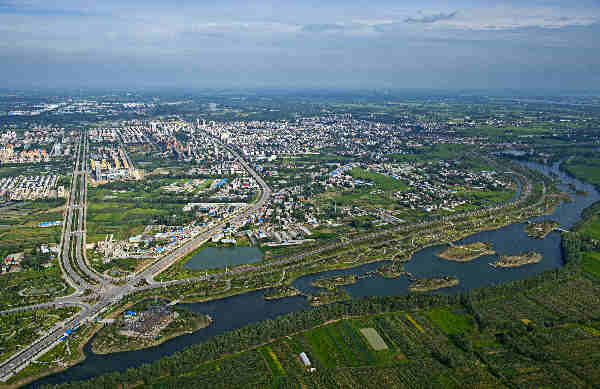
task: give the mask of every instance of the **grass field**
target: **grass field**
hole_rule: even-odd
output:
[[[364,169],[358,168],[353,168],[350,173],[352,177],[373,182],[377,188],[387,191],[403,191],[408,189],[408,185],[403,181],[381,174],[369,171]]]
[[[88,223],[87,242],[94,242],[104,239],[107,234],[114,234],[115,239],[123,240],[142,232],[147,225],[152,223],[157,215],[161,215],[166,216],[170,215],[168,208],[162,208],[148,204],[142,204],[134,202],[126,202],[90,201],[88,204]]]
[[[360,331],[362,335],[366,338],[370,346],[376,351],[380,351],[388,348],[388,347],[383,339],[379,334],[376,329],[372,328],[361,328]]]
[[[583,218],[578,222],[576,226],[576,230],[597,240],[600,240],[600,203],[597,203],[592,206],[586,209],[582,214]]]
[[[10,254],[24,251],[29,254],[34,252],[41,244],[57,244],[60,242],[61,226],[55,227],[39,228],[39,223],[45,221],[62,221],[65,199],[43,201],[19,202],[13,205],[0,209],[0,225],[4,225],[0,230],[0,258]]]
[[[588,182],[600,188],[600,158],[594,158],[579,156],[571,159],[566,163],[563,166],[570,174],[577,178]]]
[[[471,317],[462,313],[455,313],[448,309],[443,308],[430,310],[426,314],[428,318],[448,335],[468,332],[473,329],[473,321]]]

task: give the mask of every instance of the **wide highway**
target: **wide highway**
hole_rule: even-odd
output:
[[[114,285],[111,278],[102,276],[90,269],[81,254],[85,244],[84,236],[85,214],[87,194],[86,174],[88,142],[84,134],[78,148],[69,198],[67,202],[66,219],[63,228],[60,262],[67,282],[78,291],[71,296],[63,297],[49,303],[17,308],[0,313],[8,313],[53,306],[81,306],[80,312],[61,326],[54,329],[49,333],[24,348],[0,364],[0,381],[5,381],[25,367],[35,358],[59,342],[66,329],[73,328],[95,319],[102,311],[128,294],[139,289],[134,286],[142,280],[150,281],[152,287],[160,286],[153,281],[153,277],[173,264],[183,256],[201,245],[214,234],[223,231],[227,223],[234,223],[248,217],[262,208],[271,196],[271,190],[261,177],[252,169],[239,153],[227,146],[222,145],[233,154],[246,170],[257,182],[262,191],[258,200],[240,212],[207,230],[137,274],[124,285]],[[71,258],[71,239],[75,207],[78,208],[75,255],[75,259],[78,269],[73,268]],[[94,290],[99,298],[98,302],[91,306],[83,301],[81,295],[85,289]],[[94,285],[81,277],[79,272],[100,284]],[[78,177],[81,177],[78,188]],[[79,204],[75,203],[78,196]]]
[[[271,190],[261,177],[249,165],[236,150],[226,145],[220,144],[230,151],[260,186],[261,192],[258,200],[238,213],[209,228],[132,277],[124,285],[114,285],[110,278],[99,275],[89,268],[81,255],[85,242],[83,229],[87,191],[85,171],[86,159],[81,162],[81,156],[87,159],[87,140],[82,140],[76,161],[71,192],[68,202],[66,223],[63,227],[63,251],[61,255],[61,263],[69,284],[77,284],[79,289],[96,289],[98,298],[92,307],[75,295],[59,298],[52,303],[42,304],[48,306],[55,304],[78,305],[82,307],[81,311],[62,327],[54,330],[0,364],[0,381],[4,381],[28,364],[32,359],[58,342],[66,328],[74,328],[96,318],[102,311],[128,294],[140,290],[155,288],[165,285],[153,281],[155,276],[198,247],[215,234],[223,231],[227,224],[243,220],[261,209],[271,196]],[[295,261],[325,251],[395,232],[400,232],[416,228],[426,228],[442,221],[449,222],[460,217],[481,215],[523,202],[532,192],[532,185],[525,176],[517,172],[511,172],[520,180],[522,189],[518,198],[493,208],[467,212],[446,217],[441,220],[433,220],[399,226],[393,229],[359,236],[344,242],[337,242],[264,265],[248,267],[205,277],[172,281],[165,283],[169,285],[185,283],[190,281],[222,278],[250,271],[267,270],[274,265],[290,264]],[[84,279],[72,268],[69,256],[70,240],[77,182],[78,175],[82,177],[79,189],[79,212],[76,251],[76,262],[80,271],[100,285],[93,285]],[[545,196],[545,187],[541,199],[530,207],[538,205]],[[150,285],[140,287],[135,286],[144,281]],[[23,307],[16,310],[30,309],[33,307]]]

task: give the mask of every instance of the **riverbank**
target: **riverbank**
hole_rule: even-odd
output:
[[[324,271],[323,268],[328,268],[325,270],[334,269],[347,269],[356,267],[365,264],[365,263],[376,262],[387,259],[381,256],[374,258],[370,258],[366,256],[362,258],[366,262],[360,262],[344,263],[344,259],[334,265],[330,262],[325,261],[321,263],[306,266],[306,268],[303,264],[301,270],[297,274],[290,271],[286,271],[286,278],[285,282],[291,282],[298,277],[302,276],[302,275],[318,273]],[[252,290],[265,289],[263,288],[254,288],[256,289],[230,290],[226,294],[231,296],[236,295],[243,294]],[[216,300],[222,297],[216,294],[207,298],[202,299],[202,301],[207,301]],[[450,235],[456,239],[457,233],[460,231],[454,231],[447,235]],[[478,231],[470,231],[466,232],[464,236],[470,236]],[[515,230],[523,231],[523,226],[516,226]],[[356,248],[356,250],[362,250],[365,245],[361,245]],[[421,250],[424,246],[420,246],[413,249],[416,251]],[[390,243],[391,247],[396,247],[398,243]],[[326,255],[321,255],[320,260],[325,259]],[[496,227],[489,230],[501,228],[503,226],[494,226]],[[279,281],[281,272],[277,274],[280,274],[275,277]],[[389,239],[394,239],[394,234],[392,233]],[[433,243],[429,246],[434,246],[440,243]],[[484,263],[485,267],[489,269],[487,263]],[[487,240],[487,238],[483,237],[478,239]],[[437,238],[432,236],[431,240],[435,240]],[[304,271],[309,269],[314,271],[308,272]],[[381,279],[375,281],[381,283]],[[263,297],[261,294],[260,298],[262,301]],[[506,272],[502,274],[509,274],[509,272]],[[379,245],[378,241],[375,245]],[[499,274],[497,271],[493,273]],[[404,279],[400,281],[406,282]],[[429,242],[430,238],[427,238]],[[320,265],[325,265],[323,267]],[[209,305],[212,307],[214,305]],[[428,233],[431,231],[427,231]],[[331,267],[328,265],[332,265]]]
[[[459,280],[455,277],[449,276],[438,278],[424,278],[415,280],[409,287],[410,292],[427,292],[436,290],[455,286],[459,284]]]
[[[308,296],[308,301],[310,305],[316,307],[318,306],[331,304],[337,302],[349,300],[352,298],[348,291],[338,288],[328,289],[318,294],[312,296]]]
[[[87,357],[83,349],[101,327],[94,323],[79,329],[72,334],[68,343],[71,350],[68,356],[65,355],[59,362],[52,359],[57,356],[58,348],[63,348],[65,353],[67,353],[63,342],[56,345],[43,355],[35,362],[30,363],[27,367],[16,374],[5,383],[0,383],[0,389],[15,389],[56,373],[58,373],[70,368],[84,361]],[[49,364],[54,366],[48,369]]]
[[[206,315],[196,315],[190,312],[185,313],[179,312],[174,312],[175,314],[172,320],[165,328],[161,329],[156,337],[132,336],[124,335],[123,327],[124,323],[120,321],[107,325],[100,329],[92,341],[90,350],[96,354],[108,354],[118,352],[141,350],[147,348],[157,346],[169,340],[182,335],[192,333],[208,326],[212,323],[212,318]]]
[[[406,259],[402,262],[410,261],[415,253],[427,248],[447,242],[453,242],[481,232],[497,230],[531,217],[549,214],[556,207],[558,202],[556,198],[548,198],[548,201],[541,201],[540,206],[544,209],[530,209],[525,213],[521,210],[511,210],[511,215],[487,215],[485,219],[477,221],[466,219],[460,224],[453,225],[453,228],[448,228],[442,224],[436,227],[430,227],[428,236],[421,234],[419,229],[407,233],[388,230],[387,234],[368,242],[358,242],[353,245],[337,248],[330,251],[316,254],[313,261],[301,263],[287,270],[283,284],[290,285],[297,279],[303,276],[334,270],[340,270],[349,269],[371,263],[389,260],[395,256],[397,252],[402,254]],[[256,274],[249,273],[242,279],[233,279],[238,285],[220,293],[212,293],[202,296],[181,296],[181,302],[206,302],[242,294],[253,291],[271,288],[280,282],[279,278],[273,275],[281,271],[275,268],[271,272]],[[392,244],[394,236],[408,238],[413,236],[412,247],[397,248],[397,244],[393,244],[388,252],[375,248]],[[456,227],[463,224],[470,226],[461,230]],[[348,258],[357,258],[352,261],[345,260]],[[440,231],[435,234],[431,231]]]

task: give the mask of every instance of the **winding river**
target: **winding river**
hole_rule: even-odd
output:
[[[461,263],[441,259],[435,255],[447,248],[446,244],[426,248],[416,253],[411,260],[405,264],[405,269],[417,277],[454,275],[461,281],[458,286],[437,291],[441,293],[455,293],[487,285],[521,279],[563,265],[559,232],[552,232],[544,239],[530,239],[524,230],[525,223],[517,223],[495,230],[478,233],[456,242],[460,244],[481,241],[491,242],[497,254],[481,257],[471,262]],[[85,346],[86,360],[62,372],[45,377],[27,386],[29,389],[46,385],[86,379],[110,372],[121,371],[157,360],[181,350],[190,345],[202,342],[216,335],[254,323],[296,311],[310,308],[305,297],[300,296],[268,301],[264,300],[262,290],[204,303],[184,304],[189,310],[210,314],[215,320],[210,326],[193,333],[175,338],[155,347],[137,351],[98,355],[91,352],[89,343]],[[555,173],[562,182],[560,188],[570,193],[575,202],[561,204],[551,215],[534,218],[533,221],[548,219],[557,220],[562,228],[569,229],[581,218],[581,211],[600,199],[600,194],[593,186],[575,179],[560,171],[558,163],[551,167],[533,163],[525,164],[546,174]],[[386,279],[377,275],[359,280],[356,284],[344,286],[354,297],[390,295],[408,293],[409,280],[405,278]],[[543,254],[543,261],[511,269],[496,269],[487,265],[495,260],[497,255],[509,255],[534,250]],[[371,263],[350,269],[330,271],[301,277],[292,284],[303,292],[311,293],[316,289],[310,285],[315,278],[341,274],[362,274],[376,269],[381,263]],[[586,191],[587,195],[578,195],[569,184],[575,185],[577,190]]]

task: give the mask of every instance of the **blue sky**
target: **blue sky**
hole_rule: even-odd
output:
[[[527,0],[514,1],[478,0],[439,1],[421,0],[246,1],[236,0],[205,1],[105,0],[101,2],[86,0],[0,0],[0,79],[5,87],[176,87],[180,88],[233,87],[436,88],[600,89],[600,0],[557,1]]]

